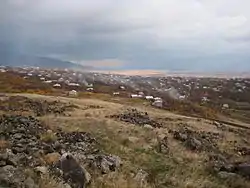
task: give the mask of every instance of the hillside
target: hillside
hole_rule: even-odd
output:
[[[0,148],[3,155],[8,147],[12,152],[10,159],[20,159],[21,156],[30,161],[26,166],[22,166],[24,162],[15,165],[8,160],[5,162],[14,167],[0,167],[0,186],[3,181],[11,187],[17,183],[22,184],[21,178],[26,184],[28,179],[43,188],[53,188],[66,187],[56,173],[53,165],[61,155],[61,150],[55,147],[59,145],[78,158],[80,162],[92,176],[90,187],[117,188],[149,187],[202,188],[229,188],[246,188],[250,186],[249,175],[249,166],[245,165],[244,171],[241,164],[249,160],[250,150],[248,146],[250,142],[248,130],[207,120],[178,115],[167,111],[153,108],[146,104],[121,101],[116,102],[106,99],[105,101],[101,98],[78,99],[61,97],[54,97],[30,94],[23,94],[18,96],[14,94],[1,96],[1,114],[9,115],[1,117],[1,131],[6,126],[5,132],[0,132],[1,137]],[[8,179],[3,173],[3,169],[12,175],[17,179]],[[21,131],[22,126],[29,127],[25,136]],[[19,137],[25,142],[21,145],[16,142]],[[38,143],[34,147],[24,141]],[[23,152],[25,148],[29,151],[36,149],[37,152]],[[24,172],[23,176],[17,175],[20,170]],[[0,156],[0,165],[5,164]],[[27,122],[19,125],[14,122]],[[38,137],[29,137],[30,133]],[[95,160],[101,158],[100,164]],[[35,174],[38,170],[42,175]],[[44,169],[54,169],[48,172]],[[28,115],[33,116],[27,119]],[[19,183],[14,181],[19,179]],[[47,148],[48,144],[52,147]],[[13,130],[15,126],[19,126]],[[71,185],[69,181],[68,187]]]
[[[1,52],[0,50],[0,65],[4,66],[21,67],[35,67],[48,68],[67,69],[87,70],[92,69],[92,67],[88,66],[84,66],[67,61],[46,57],[32,56],[27,55],[11,54],[5,52]]]

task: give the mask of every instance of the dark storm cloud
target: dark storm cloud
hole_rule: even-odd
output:
[[[242,0],[236,3],[232,0],[226,1],[207,0],[201,1],[189,0],[185,1],[163,0],[156,1],[150,0],[139,0],[135,2],[131,0],[122,0],[118,2],[114,0],[90,1],[75,0],[71,1],[61,0],[8,0],[0,2],[0,47],[9,52],[54,57],[75,61],[83,63],[100,60],[115,59],[122,63],[119,68],[150,69],[165,69],[180,70],[185,69],[214,70],[230,68],[236,63],[241,63],[242,67],[250,69],[248,52],[250,51],[248,34],[250,29],[249,19],[250,15],[245,7],[250,4],[247,0]]]

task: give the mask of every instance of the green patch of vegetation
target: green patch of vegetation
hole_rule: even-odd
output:
[[[42,133],[44,134],[40,135],[40,140],[47,143],[52,143],[56,141],[57,140],[57,136],[52,132],[45,132],[47,133]]]

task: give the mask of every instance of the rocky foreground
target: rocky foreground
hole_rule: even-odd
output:
[[[96,148],[97,141],[85,132],[74,132],[66,133],[59,129],[55,131],[50,130],[44,126],[36,119],[32,117],[16,116],[2,116],[0,120],[0,147],[1,151],[0,156],[0,185],[7,187],[26,187],[31,188],[38,187],[40,179],[42,175],[49,175],[54,177],[66,187],[78,187],[90,183],[91,177],[84,167],[79,164],[80,161],[90,168],[97,170],[101,173],[108,173],[115,170],[121,166],[121,160],[118,156],[114,156],[103,153]],[[26,175],[27,168],[32,172],[32,176]],[[79,171],[76,171],[76,167],[79,167],[81,174],[79,175]],[[73,166],[72,160],[78,161]],[[65,160],[67,164],[65,168]]]

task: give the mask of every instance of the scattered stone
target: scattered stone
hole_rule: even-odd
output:
[[[190,149],[193,150],[201,150],[202,148],[202,142],[195,138],[191,138],[189,139],[185,142],[185,146]]]
[[[93,167],[96,169],[100,170],[102,174],[106,174],[110,172],[111,171],[115,171],[122,165],[122,161],[121,161],[120,157],[112,155],[98,155],[94,156],[88,156],[87,159],[89,161],[88,166]]]
[[[9,165],[5,166],[0,168],[0,185],[1,185],[9,187],[23,187],[22,183],[24,180],[24,176],[23,176],[21,171],[13,166]]]
[[[237,153],[243,156],[250,155],[250,148],[246,147],[238,147],[235,149]]]
[[[208,132],[198,131],[194,131],[190,129],[185,126],[184,126],[179,129],[180,130],[174,131],[170,131],[168,132],[173,134],[173,138],[182,142],[183,142],[184,146],[189,149],[191,150],[198,151],[214,151],[218,150],[217,141],[221,138],[219,134],[217,133]]]
[[[39,174],[44,174],[42,175],[48,174],[48,168],[44,166],[39,166],[34,169],[36,173],[37,172]]]
[[[187,140],[188,138],[189,137],[185,134],[181,133],[177,131],[175,131],[173,135],[174,139],[179,140],[183,142]]]
[[[168,154],[170,150],[168,144],[168,138],[166,135],[164,138],[158,141],[159,142],[158,145],[159,148],[158,149],[160,153]]]
[[[153,128],[157,128],[162,126],[161,124],[154,120],[150,118],[147,112],[141,112],[136,109],[130,109],[132,110],[127,110],[127,111],[121,114],[116,115],[112,115],[108,117],[118,119],[121,121],[133,124],[142,126],[147,125],[149,125],[153,127]]]
[[[222,179],[232,179],[237,178],[240,176],[234,173],[221,171],[221,172],[218,173],[218,177],[220,177]]]

